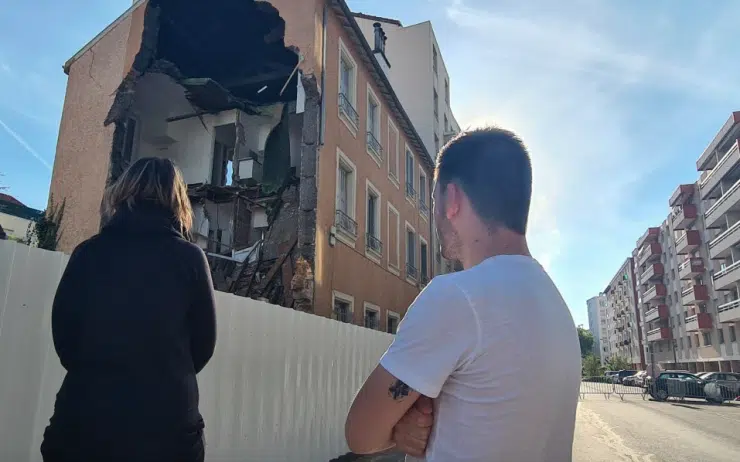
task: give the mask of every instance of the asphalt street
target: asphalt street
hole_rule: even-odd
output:
[[[574,462],[612,462],[617,461],[664,462],[693,462],[706,461],[719,462],[740,460],[740,403],[726,403],[720,406],[697,400],[658,402],[643,399],[638,395],[628,395],[622,400],[615,396],[605,400],[604,395],[587,395],[579,404],[574,445]]]

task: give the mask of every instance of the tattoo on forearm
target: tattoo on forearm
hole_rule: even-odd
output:
[[[410,387],[401,380],[397,380],[389,387],[389,394],[393,400],[397,401],[401,401],[409,395],[410,391]]]

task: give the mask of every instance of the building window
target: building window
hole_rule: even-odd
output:
[[[425,284],[429,281],[428,264],[428,244],[423,238],[419,237],[420,243],[420,266],[419,270],[420,276],[420,283]]]
[[[136,146],[136,141],[138,133],[138,123],[136,118],[132,117],[128,117],[125,124],[124,141],[121,155],[124,162],[124,167],[131,163]]]
[[[413,201],[416,197],[416,192],[414,186],[414,156],[407,146],[406,151],[406,197]]]
[[[416,234],[414,229],[406,222],[406,272],[407,278],[415,281],[418,277],[418,269],[416,266]]]
[[[400,321],[400,316],[394,312],[388,311],[386,319],[386,332],[394,335],[397,333],[397,329]]]
[[[355,133],[359,124],[359,115],[356,110],[357,72],[357,67],[355,62],[348,50],[340,38],[339,45],[339,51],[340,55],[339,66],[339,112],[343,120],[349,124],[349,129]]]
[[[389,271],[396,275],[400,275],[400,215],[397,209],[388,201],[388,211],[387,216],[388,220],[388,241],[387,245],[388,251],[388,263]]]
[[[354,246],[354,240],[357,236],[357,224],[355,220],[356,209],[355,205],[356,189],[356,167],[341,151],[337,151],[337,168],[336,213],[335,224],[338,231],[338,237],[343,235],[352,241],[347,244]]]
[[[737,340],[735,328],[734,326],[730,326],[729,329],[729,338],[730,342],[736,342]]]
[[[380,309],[378,306],[365,302],[364,305],[364,327],[375,330],[380,330]]]
[[[703,338],[704,346],[710,346],[712,342],[711,339],[711,332],[706,332],[702,333]]]
[[[682,350],[683,350],[683,338],[679,338],[678,341],[679,349]]]
[[[353,297],[333,290],[332,296],[333,300],[333,319],[346,323],[352,323],[352,317],[354,301]]]
[[[692,348],[692,343],[691,336],[688,336],[686,337],[687,341],[687,346],[689,349]]]
[[[435,151],[434,153],[435,159],[438,154],[440,150],[440,140],[435,130],[434,137],[434,149]]]
[[[433,43],[432,48],[432,58],[433,70],[435,74],[437,73],[438,69],[438,54],[436,46]]]
[[[368,180],[366,186],[366,251],[372,255],[378,257],[382,256],[382,244],[380,230],[380,217],[381,195],[378,189],[373,186]]]
[[[444,132],[445,134],[449,133],[449,121],[446,114],[443,116],[444,124]]]
[[[428,216],[429,213],[427,191],[427,178],[424,172],[420,168],[419,183],[419,207],[420,211],[423,216]]]
[[[725,343],[724,334],[723,328],[720,327],[717,332],[718,332],[718,342],[719,344],[723,344]]]
[[[367,138],[366,140],[367,150],[378,164],[382,163],[383,157],[382,146],[380,142],[380,129],[381,115],[380,102],[368,84],[367,91]]]
[[[450,104],[450,89],[449,80],[447,79],[445,79],[444,86],[445,96],[445,100],[448,107]]]
[[[437,88],[433,89],[433,108],[435,119],[436,120],[438,120],[438,111],[439,113],[438,106],[439,108],[438,94],[436,89]]]
[[[399,176],[398,172],[399,168],[399,157],[398,153],[399,149],[399,132],[389,117],[388,120],[388,143],[387,147],[388,153],[388,169],[389,177],[394,184],[398,187]]]

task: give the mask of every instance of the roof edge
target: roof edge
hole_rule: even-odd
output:
[[[395,25],[400,27],[404,27],[400,21],[400,20],[378,16],[366,14],[361,12],[353,12],[352,15],[356,17],[373,21],[382,22]]]

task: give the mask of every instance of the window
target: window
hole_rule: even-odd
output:
[[[124,140],[122,152],[122,159],[124,162],[124,167],[131,163],[136,146],[136,142],[138,126],[137,118],[132,117],[127,117],[124,130]]]
[[[354,246],[354,240],[357,236],[357,224],[355,220],[356,174],[356,167],[339,149],[337,152],[337,183],[336,212],[335,223],[338,232],[338,236],[341,240],[343,236],[350,239],[352,241],[343,240],[349,245]]]
[[[687,336],[687,346],[689,349],[692,348],[692,343],[691,336]]]
[[[353,318],[352,313],[353,313],[354,297],[341,293],[337,291],[333,291],[332,295],[333,313],[332,315],[333,319],[346,323],[351,323]]]
[[[725,343],[724,334],[723,328],[719,328],[717,332],[718,332],[718,340],[719,344],[723,344]]]
[[[445,99],[446,103],[449,107],[450,101],[450,89],[449,80],[447,79],[446,78],[444,83]]]
[[[683,350],[683,338],[679,338],[678,341],[679,349],[682,350]]]
[[[380,329],[380,309],[378,306],[365,302],[364,305],[364,326],[369,329],[378,330]]]
[[[387,316],[386,328],[386,332],[392,334],[396,334],[400,318],[398,314],[394,312],[388,311]]]
[[[735,328],[734,326],[730,326],[729,329],[729,334],[730,342],[736,342],[737,340]]]
[[[212,170],[211,184],[218,186],[227,186],[232,184],[232,177],[229,173],[233,173],[233,166],[234,148],[227,146],[215,140],[214,144]]]
[[[712,341],[711,340],[711,332],[705,332],[703,333],[702,334],[703,338],[704,346],[708,346],[711,345]]]
[[[414,280],[418,279],[418,270],[416,266],[416,234],[414,229],[406,222],[406,270],[407,278]]]
[[[433,89],[433,108],[435,119],[436,120],[438,120],[438,106],[439,108],[438,94],[436,89],[437,88]]]
[[[382,254],[382,245],[380,229],[380,217],[381,195],[378,189],[373,186],[368,180],[366,186],[366,251],[373,256],[380,257]]]
[[[445,113],[443,117],[444,125],[444,134],[449,133],[449,121],[446,114]]]
[[[414,188],[414,156],[407,146],[406,148],[406,196],[413,201],[416,196],[416,192]]]
[[[339,43],[339,51],[340,55],[339,66],[339,109],[340,117],[347,123],[350,130],[355,134],[359,123],[359,115],[356,110],[356,95],[357,67],[351,55],[340,38]]]
[[[388,201],[387,217],[388,225],[388,265],[389,271],[396,275],[400,275],[400,217],[398,210]]]
[[[382,161],[383,156],[382,149],[380,142],[380,128],[381,114],[380,103],[368,83],[367,92],[367,137],[366,142],[367,146],[367,150],[379,165]]]
[[[433,43],[432,48],[432,58],[433,70],[435,74],[437,73],[438,69],[438,54],[436,46]]]
[[[435,151],[434,153],[435,159],[438,154],[440,150],[440,141],[438,136],[436,132],[434,134],[434,149]]]
[[[423,238],[419,237],[420,243],[420,280],[423,284],[427,283],[429,279],[428,266],[428,244]]]
[[[420,168],[419,183],[419,206],[422,216],[428,216],[429,212],[427,197],[427,178],[424,172]]]
[[[387,147],[388,153],[388,169],[389,177],[394,184],[398,187],[399,176],[398,172],[399,168],[399,132],[393,123],[390,117],[388,119],[388,143]]]
[[[212,229],[208,231],[208,247],[209,252],[217,254],[221,254],[222,246],[223,229]]]

